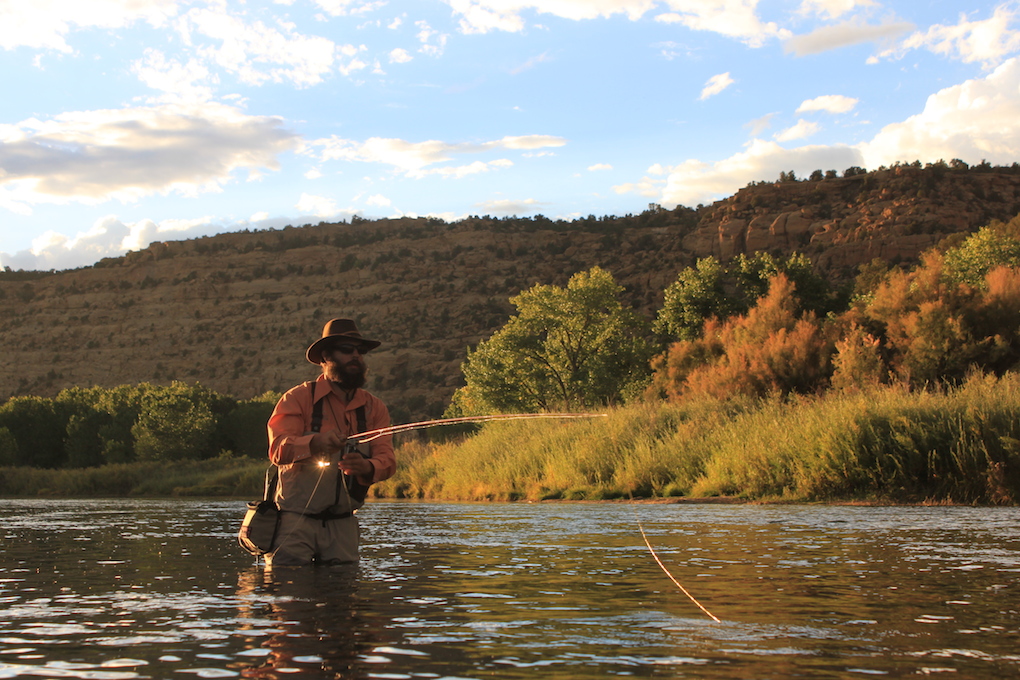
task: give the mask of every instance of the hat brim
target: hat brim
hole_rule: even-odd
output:
[[[357,338],[344,335],[334,335],[321,338],[313,343],[306,351],[306,359],[311,363],[318,365],[322,363],[322,350],[327,344],[344,342],[352,344],[364,349],[366,352],[372,350],[380,346],[382,342],[361,338]]]

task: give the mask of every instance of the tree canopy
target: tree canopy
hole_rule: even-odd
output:
[[[565,288],[539,284],[510,299],[518,312],[501,328],[470,352],[462,366],[466,385],[455,393],[449,412],[459,414],[589,408],[617,402],[629,385],[646,377],[652,350],[646,339],[647,324],[637,313],[623,306],[619,298],[623,290],[608,271],[596,267],[572,276]]]

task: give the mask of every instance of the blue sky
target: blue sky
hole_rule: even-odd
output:
[[[0,0],[0,264],[19,270],[78,267],[162,240],[176,240],[228,231],[367,217],[435,215],[451,221],[472,214],[562,217],[638,213],[650,204],[694,206],[731,195],[749,182],[856,165],[872,169],[899,161],[963,160],[1007,165],[1020,160],[1020,2],[889,0],[250,0]]]

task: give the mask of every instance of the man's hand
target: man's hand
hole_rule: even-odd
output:
[[[374,467],[370,461],[357,452],[347,452],[339,462],[339,467],[346,475],[367,476],[371,476],[374,472]]]
[[[339,430],[332,430],[328,432],[320,432],[315,434],[309,443],[309,448],[313,457],[328,458],[333,454],[341,450],[347,439],[341,435]]]

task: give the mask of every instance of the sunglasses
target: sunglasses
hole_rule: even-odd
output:
[[[369,350],[361,346],[350,344],[335,344],[330,347],[330,352],[338,352],[346,355],[350,355],[357,351],[359,354],[363,355],[367,354]]]

